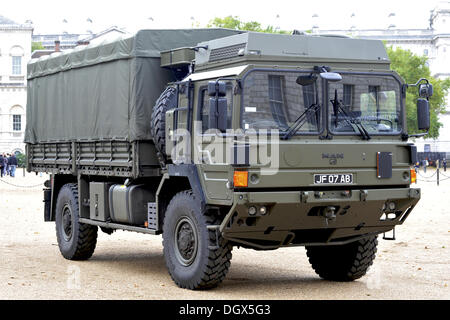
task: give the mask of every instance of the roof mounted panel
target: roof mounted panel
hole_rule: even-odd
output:
[[[330,60],[345,60],[389,63],[388,57],[382,41],[376,40],[357,39],[326,36],[328,37],[313,36],[273,34],[249,32],[249,33],[234,35],[227,37],[200,43],[199,46],[208,46],[208,50],[199,50],[196,54],[196,64],[199,65],[211,62],[223,61],[241,56],[257,55],[260,56],[269,56],[274,59],[286,57],[296,57],[303,60],[325,59]]]

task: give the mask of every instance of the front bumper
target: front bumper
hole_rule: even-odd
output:
[[[324,191],[252,192],[235,192],[233,206],[220,226],[220,230],[225,238],[236,243],[255,248],[268,249],[291,245],[334,244],[354,239],[365,235],[382,233],[391,230],[397,225],[402,224],[420,199],[420,189],[410,188],[397,188],[395,189],[357,189],[347,191],[339,190]],[[250,215],[248,210],[252,205],[258,209],[256,215]],[[268,209],[266,214],[262,215],[259,210],[262,205]],[[329,208],[334,208],[334,214],[330,216]]]

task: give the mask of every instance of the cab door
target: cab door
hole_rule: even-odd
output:
[[[208,94],[207,81],[199,84],[196,90],[196,108],[193,134],[196,135],[192,151],[194,161],[198,164],[198,172],[203,185],[208,202],[218,204],[230,204],[232,199],[232,192],[227,186],[228,181],[232,181],[232,172],[229,159],[229,150],[230,142],[233,138],[228,133],[209,128],[210,118],[210,97]],[[230,81],[226,86],[227,112],[227,130],[232,129],[233,117],[233,85]]]

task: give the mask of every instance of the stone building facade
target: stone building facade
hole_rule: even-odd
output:
[[[24,138],[26,116],[26,79],[27,63],[30,59],[31,55],[31,38],[33,29],[31,25],[25,24],[19,24],[0,15],[0,153],[25,152],[25,147],[23,142]]]

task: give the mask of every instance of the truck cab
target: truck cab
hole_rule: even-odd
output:
[[[331,37],[295,36],[244,33],[199,44],[195,53],[195,72],[190,74],[177,84],[179,108],[174,108],[166,113],[168,168],[174,172],[180,167],[194,166],[199,178],[199,194],[207,206],[224,206],[228,208],[219,230],[226,239],[241,245],[258,249],[274,249],[281,246],[300,245],[327,245],[348,243],[360,238],[385,233],[404,222],[420,198],[420,189],[410,187],[414,177],[410,167],[416,160],[416,148],[408,140],[404,102],[407,85],[389,66],[389,61],[382,42]]]

